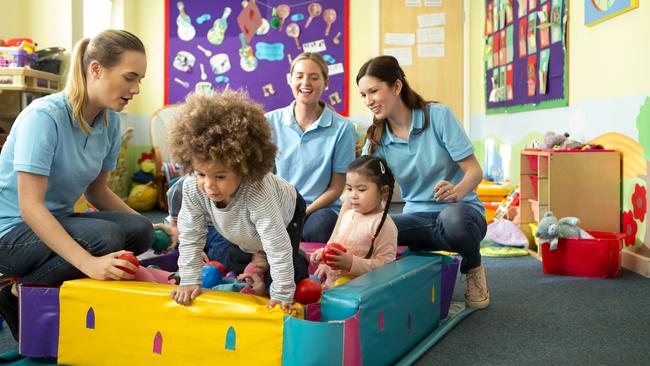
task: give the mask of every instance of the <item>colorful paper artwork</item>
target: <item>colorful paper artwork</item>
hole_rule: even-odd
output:
[[[593,26],[607,20],[634,9],[639,6],[639,0],[584,0],[584,24],[588,26]]]

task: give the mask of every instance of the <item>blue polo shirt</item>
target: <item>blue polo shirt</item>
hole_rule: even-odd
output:
[[[355,144],[358,136],[351,122],[336,113],[326,106],[318,119],[304,133],[300,128],[293,113],[295,102],[286,107],[269,112],[265,115],[272,127],[272,139],[279,149],[275,162],[276,174],[280,176],[296,187],[308,206],[328,188],[333,172],[345,174],[347,167],[355,158]],[[329,206],[337,210],[341,207],[341,201],[338,199]]]
[[[66,93],[60,92],[34,101],[17,117],[0,155],[0,238],[16,225],[23,222],[19,212],[17,185],[17,172],[27,172],[49,177],[45,197],[45,206],[56,216],[69,214],[73,212],[75,202],[102,170],[109,171],[115,168],[121,144],[119,115],[112,111],[108,111],[108,126],[104,127],[104,113],[99,113],[93,124],[92,132],[88,136],[80,130],[77,122],[72,120],[71,109]]]
[[[445,208],[448,203],[433,200],[434,192],[434,186],[443,179],[457,185],[462,180],[464,173],[457,162],[469,156],[474,153],[474,148],[462,127],[450,109],[445,105],[433,103],[426,106],[429,114],[429,127],[423,130],[424,122],[424,112],[420,110],[413,110],[412,117],[412,123],[408,141],[393,135],[386,123],[380,144],[376,148],[374,154],[385,159],[392,170],[400,186],[405,204],[403,213],[422,212],[438,212]],[[476,193],[472,191],[461,200],[484,214],[484,209]],[[364,155],[369,152],[369,144],[364,145]]]

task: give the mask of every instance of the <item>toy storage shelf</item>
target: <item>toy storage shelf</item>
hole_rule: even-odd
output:
[[[59,91],[62,86],[62,77],[56,74],[20,67],[0,67],[0,126],[8,132],[14,120],[22,110],[34,99]]]
[[[620,211],[621,157],[617,151],[609,150],[553,150],[523,149],[520,156],[520,219],[520,226],[529,239],[531,250],[537,250],[529,224],[537,222],[548,211],[552,211],[557,218],[569,216],[578,217],[581,221],[580,227],[586,230],[608,232],[620,232]]]

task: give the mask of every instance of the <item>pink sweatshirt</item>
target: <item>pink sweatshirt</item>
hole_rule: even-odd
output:
[[[324,263],[319,264],[319,268],[324,268],[327,276],[326,286],[332,287],[337,279],[341,277],[348,277],[353,278],[369,272],[395,260],[396,256],[398,231],[391,217],[387,216],[380,232],[374,243],[374,249],[371,258],[364,259],[371,245],[371,240],[380,222],[383,213],[364,215],[358,213],[351,209],[343,213],[338,231],[334,234],[332,242],[338,242],[354,255],[351,270],[347,272],[333,269]],[[323,248],[316,251],[322,253]]]

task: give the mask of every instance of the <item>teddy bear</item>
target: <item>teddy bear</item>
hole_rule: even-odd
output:
[[[558,220],[551,211],[547,211],[539,223],[535,236],[541,239],[542,242],[549,242],[551,251],[557,249],[558,242],[560,238],[594,238],[590,234],[576,225],[580,225],[580,220],[575,217],[563,217]]]
[[[584,145],[579,142],[569,138],[570,135],[568,133],[560,134],[550,131],[548,131],[544,137],[544,144],[543,148],[548,149],[579,149]]]

